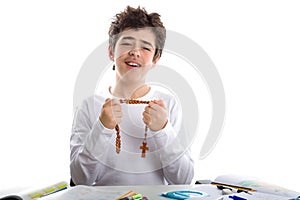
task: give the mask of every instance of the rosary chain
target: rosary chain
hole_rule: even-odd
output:
[[[121,148],[121,142],[120,129],[118,123],[115,127],[116,133],[116,153],[118,153],[119,155]],[[150,149],[149,148],[147,145],[147,141],[146,140],[147,136],[148,128],[149,127],[145,126],[145,130],[143,142],[141,147],[140,145],[140,149],[142,150],[142,154],[141,157],[145,157],[146,155],[146,151]],[[151,101],[136,100],[132,99],[119,99],[120,103],[131,104],[149,104]]]
[[[120,101],[119,99],[120,103],[131,104],[148,104],[152,101],[134,100],[136,99],[120,99]]]

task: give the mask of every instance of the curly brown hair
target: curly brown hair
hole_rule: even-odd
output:
[[[119,34],[125,30],[132,29],[146,28],[150,27],[156,37],[156,47],[154,56],[153,60],[154,59],[161,56],[164,46],[166,38],[166,30],[162,22],[158,13],[149,13],[143,8],[137,7],[139,8],[135,8],[127,6],[125,10],[115,15],[115,19],[111,23],[108,34],[109,34],[109,44],[114,50],[116,42],[119,38]]]

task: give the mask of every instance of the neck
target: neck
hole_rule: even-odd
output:
[[[110,91],[112,95],[117,97],[129,99],[136,99],[144,96],[149,92],[150,88],[149,86],[144,83],[131,85],[126,84],[122,83],[118,83],[120,84],[117,84],[113,87],[110,88]]]

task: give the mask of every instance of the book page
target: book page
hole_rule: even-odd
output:
[[[246,177],[234,175],[221,175],[223,176],[218,176],[215,180],[215,182],[228,184],[255,189],[258,192],[271,194],[285,197],[289,197],[294,198],[299,196],[300,192],[293,191],[282,187],[267,183],[262,181],[257,178],[253,177]]]
[[[129,191],[127,190],[109,190],[99,187],[93,187],[81,185],[80,185],[67,189],[69,190],[62,191],[42,198],[42,200],[72,200],[76,199],[81,200],[96,200],[94,199],[101,200],[106,200],[110,199],[111,200],[116,199],[122,195],[127,193]]]

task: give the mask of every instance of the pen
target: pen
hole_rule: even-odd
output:
[[[228,197],[234,200],[247,200],[247,199],[234,195]]]
[[[239,186],[233,185],[221,183],[215,182],[211,182],[212,185],[216,185],[218,187],[225,187],[234,188],[238,190],[251,192],[255,192],[257,190],[253,190],[255,189]]]

